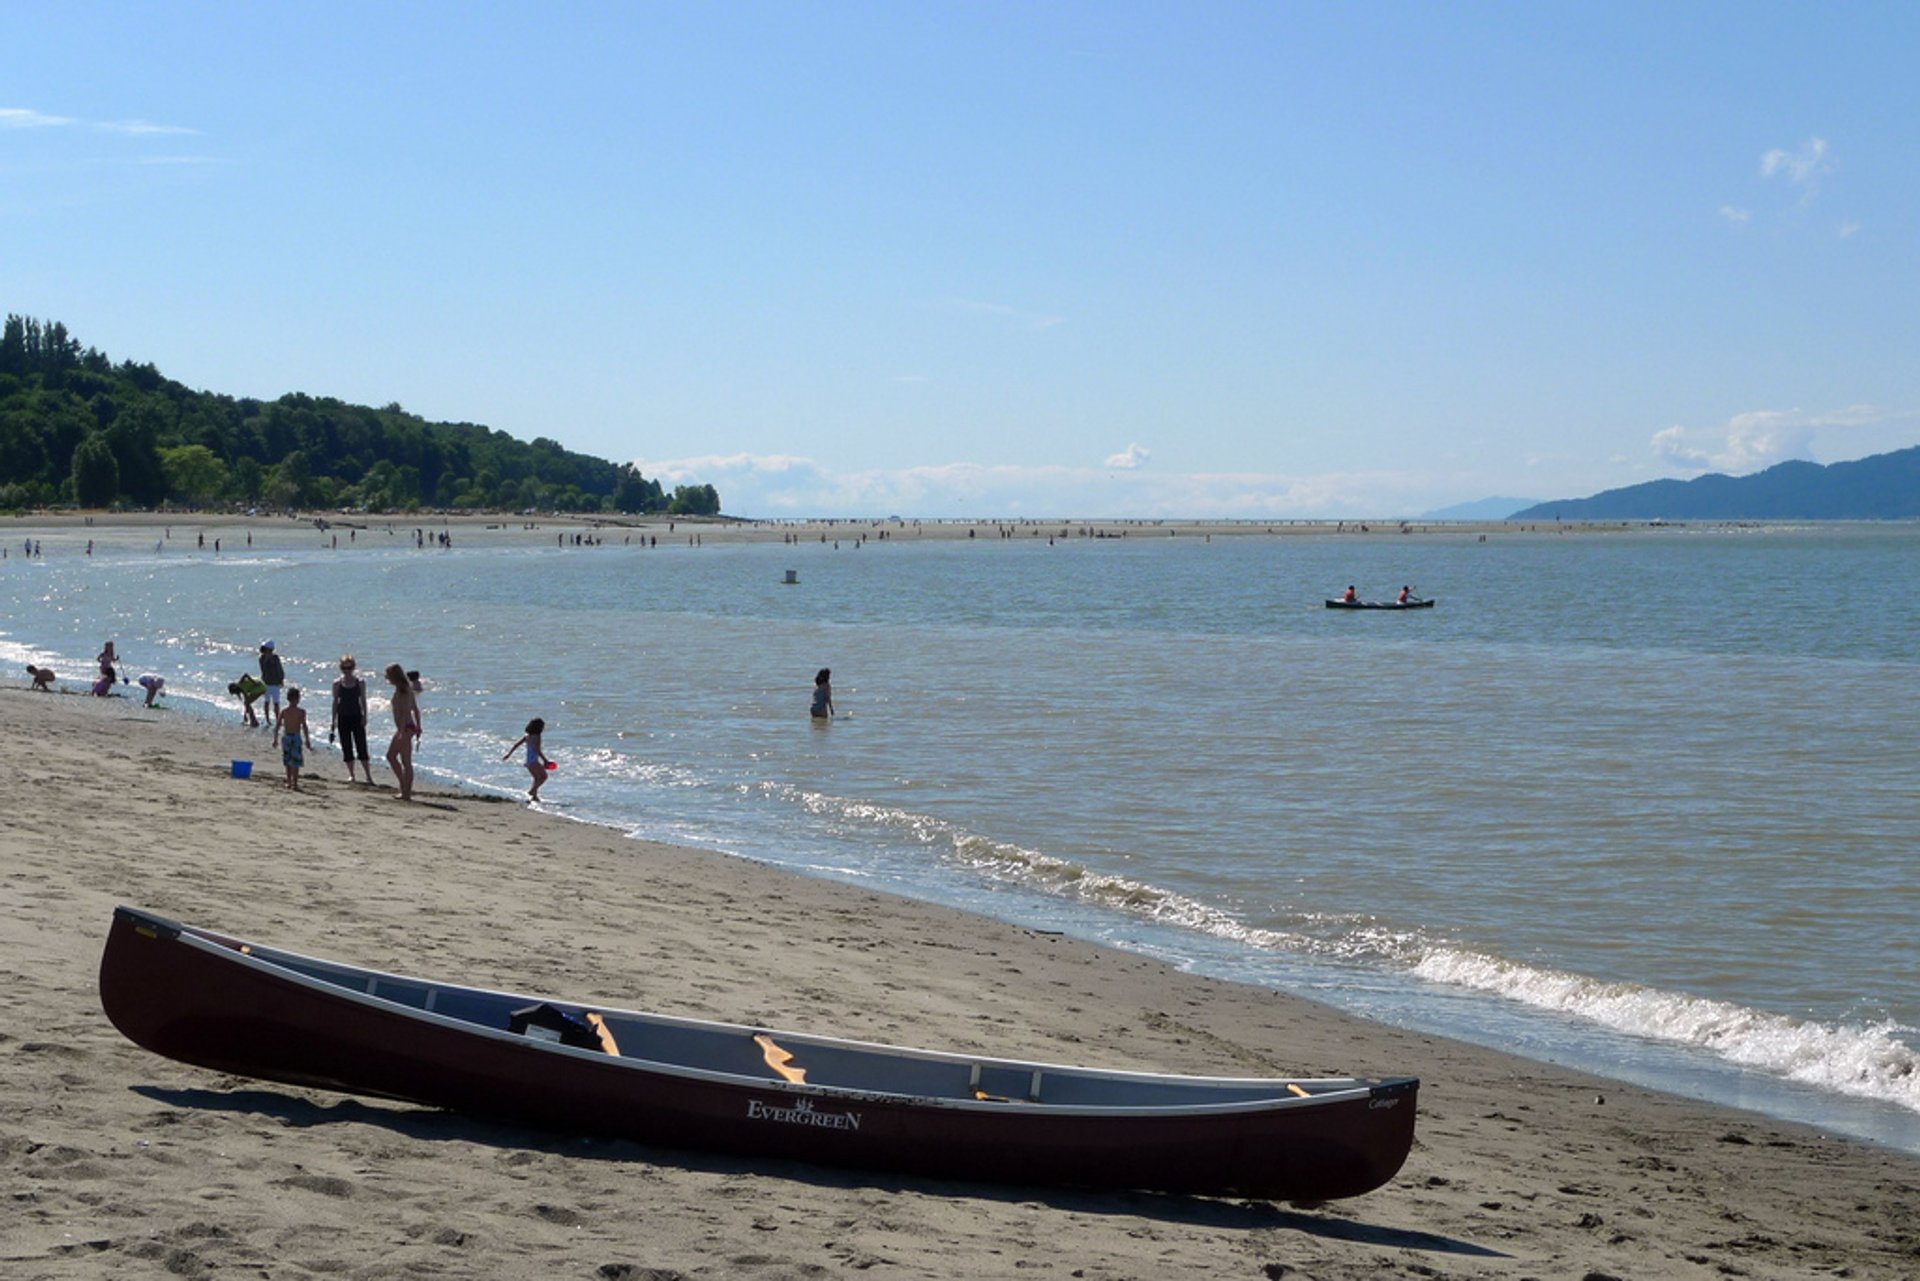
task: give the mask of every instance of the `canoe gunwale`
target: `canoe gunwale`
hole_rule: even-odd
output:
[[[270,953],[358,977],[532,1004],[542,1002],[594,1010],[607,1018],[663,1022],[694,1029],[771,1035],[790,1048],[820,1046],[906,1057],[952,1065],[1058,1074],[1115,1081],[1249,1089],[1272,1086],[1274,1097],[1213,1103],[1116,1105],[1062,1104],[1039,1100],[984,1100],[868,1089],[739,1074],[638,1056],[609,1056],[598,1050],[563,1045],[415,1007],[307,975],[269,958],[228,945],[226,936],[120,908],[139,922],[158,925],[175,940],[225,963],[262,972],[275,981],[295,985],[333,999],[541,1053],[554,1054],[635,1073],[669,1075],[686,1080],[829,1101],[883,1102],[989,1113],[1044,1113],[1048,1115],[1121,1118],[1180,1117],[1262,1113],[1301,1109],[1367,1097],[1380,1087],[1398,1084],[1405,1078],[1235,1078],[1098,1068],[941,1051],[622,1009],[424,979],[355,967],[274,947]],[[1286,1092],[1289,1083],[1311,1089],[1305,1097]]]

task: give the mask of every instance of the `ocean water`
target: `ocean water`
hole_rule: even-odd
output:
[[[273,636],[296,684],[323,693],[343,650],[369,675],[395,660],[426,675],[422,780],[505,793],[524,790],[525,771],[498,758],[532,715],[546,718],[553,813],[1078,934],[1222,977],[1285,988],[1364,1014],[1920,1151],[1920,592],[1920,526],[1701,527],[1596,534],[1183,536],[1136,525],[1122,538],[915,539],[910,526],[886,539],[585,548],[475,539],[438,551],[374,530],[339,551],[302,534],[212,556],[184,540],[84,555],[66,534],[41,558],[0,561],[0,662],[42,661],[78,678],[110,635],[129,669],[167,676],[170,713],[238,718],[225,689]],[[1408,582],[1440,603],[1420,613],[1329,612],[1320,602],[1350,582],[1379,597]],[[822,726],[806,716],[813,671],[831,665],[840,718]]]

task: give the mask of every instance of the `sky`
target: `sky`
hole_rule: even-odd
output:
[[[0,54],[0,311],[60,321],[84,344],[206,390],[267,399],[298,391],[555,440],[673,483],[714,483],[730,515],[1324,519],[1410,515],[1489,497],[1558,499],[1663,477],[1748,473],[1792,457],[1830,463],[1920,443],[1920,75],[1920,4],[1053,3],[423,3],[8,5]]]

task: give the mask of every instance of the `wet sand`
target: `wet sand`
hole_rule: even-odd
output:
[[[578,536],[600,539],[604,545],[680,546],[750,542],[834,543],[925,540],[982,541],[1300,536],[1538,537],[1583,533],[1657,532],[1678,526],[1653,526],[1644,521],[1544,523],[1319,520],[1241,521],[1071,519],[892,520],[866,519],[755,520],[622,515],[380,514],[315,511],[284,514],[169,512],[99,513],[32,513],[0,517],[0,547],[19,557],[27,538],[42,540],[47,556],[81,554],[90,540],[100,549],[152,551],[157,543],[168,554],[214,554],[217,539],[220,555],[259,550],[412,546],[417,530],[428,540],[445,533],[459,546],[494,545],[554,546]]]
[[[1351,1017],[1283,994],[1184,975],[1145,958],[700,851],[650,844],[492,799],[430,791],[404,806],[385,787],[349,786],[324,748],[310,755],[303,793],[286,793],[266,736],[119,699],[34,693],[12,672],[0,678],[0,968],[10,995],[0,1034],[0,1275],[20,1279],[128,1276],[609,1278],[1032,1277],[1462,1278],[1911,1277],[1920,1274],[1920,1159]],[[94,974],[113,905],[125,902],[298,950],[385,969],[634,1007],[918,1045],[1144,1069],[1245,1074],[1416,1074],[1423,1078],[1417,1146],[1398,1180],[1365,1198],[1313,1206],[933,1181],[548,1134],[425,1109],[245,1081],[156,1058],[121,1038],[98,1010]],[[250,781],[229,777],[234,757],[256,761]]]

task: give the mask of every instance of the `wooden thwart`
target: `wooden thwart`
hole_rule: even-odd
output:
[[[1037,1069],[1031,1072],[1027,1097],[1023,1101],[1009,1096],[991,1094],[981,1088],[982,1072],[981,1065],[976,1063],[972,1066],[969,1083],[969,1088],[974,1099],[978,1101],[1003,1102],[1039,1102],[1043,1073]]]

